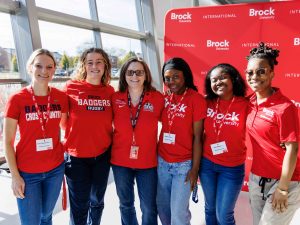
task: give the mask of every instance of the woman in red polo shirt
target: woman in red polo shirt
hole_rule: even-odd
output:
[[[106,190],[110,166],[110,153],[109,149],[112,141],[112,114],[111,97],[114,92],[113,86],[109,86],[111,66],[109,58],[106,52],[99,48],[91,48],[84,51],[79,59],[80,66],[77,72],[75,79],[67,82],[65,90],[69,99],[70,110],[66,128],[65,139],[65,149],[67,153],[65,158],[66,174],[68,184],[70,204],[70,221],[72,225],[100,224],[102,212],[104,207],[104,195]]]
[[[200,167],[199,176],[205,199],[205,216],[206,224],[215,225],[220,224],[235,225],[234,212],[235,204],[241,189],[244,178],[245,169],[244,164],[246,157],[245,135],[246,131],[246,122],[248,102],[245,97],[246,91],[246,85],[239,72],[232,65],[223,63],[215,66],[208,72],[205,81],[205,88],[207,104],[207,116],[204,123],[204,139],[203,156],[201,160]]]
[[[245,72],[247,81],[249,85],[254,92],[250,97],[250,109],[247,120],[247,129],[251,140],[253,151],[253,160],[251,172],[249,179],[249,186],[250,198],[254,224],[269,224],[276,225],[289,224],[295,211],[300,205],[300,163],[298,155],[299,127],[299,122],[296,107],[288,98],[284,96],[278,88],[272,87],[272,81],[275,75],[274,66],[278,64],[277,59],[279,55],[279,51],[271,48],[261,42],[257,47],[252,49],[248,58],[248,64]]]
[[[157,225],[157,212],[156,201],[157,179],[157,141],[158,123],[164,104],[164,100],[162,94],[155,90],[152,86],[152,80],[150,71],[147,64],[141,59],[137,58],[131,58],[124,64],[120,70],[119,91],[114,94],[112,100],[114,116],[114,130],[111,162],[118,196],[120,201],[121,220],[123,225],[138,225],[134,203],[134,180],[136,180],[141,205],[142,217],[142,225]]]
[[[64,165],[63,148],[60,141],[60,129],[59,125],[62,120],[66,120],[68,108],[67,96],[59,90],[48,85],[52,79],[55,71],[56,63],[54,56],[47,49],[37,49],[32,53],[27,62],[27,70],[32,79],[31,85],[22,89],[11,97],[6,106],[4,124],[4,148],[7,160],[12,176],[12,186],[13,192],[17,199],[20,219],[22,225],[38,225],[43,224],[48,225],[52,224],[52,213],[59,195],[60,190],[64,173]],[[14,145],[17,127],[18,126],[20,134],[20,139],[15,148]]]
[[[163,225],[190,225],[191,214],[189,210],[189,200],[191,193],[197,183],[199,166],[202,150],[202,143],[201,138],[203,134],[203,122],[206,115],[206,103],[204,97],[197,92],[197,88],[193,82],[192,72],[187,62],[181,58],[173,58],[164,63],[162,74],[164,82],[168,89],[165,99],[165,107],[162,113],[162,128],[159,141],[158,176],[157,204],[159,217]]]

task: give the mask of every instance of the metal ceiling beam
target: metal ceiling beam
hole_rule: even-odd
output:
[[[20,9],[20,2],[18,1],[4,0],[0,0],[0,12],[11,13],[13,14]]]

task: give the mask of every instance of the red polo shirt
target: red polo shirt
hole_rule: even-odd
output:
[[[114,129],[112,151],[111,164],[132,168],[140,168],[140,169],[156,167],[157,165],[157,142],[158,122],[160,119],[161,113],[164,106],[164,99],[162,94],[157,91],[151,91],[147,93],[146,91],[142,104],[134,132],[135,134],[136,146],[138,146],[138,158],[134,159],[130,158],[130,151],[132,144],[133,130],[130,118],[130,109],[128,105],[128,101],[127,92],[117,92],[113,95],[112,100],[114,116]],[[131,106],[133,118],[135,118],[138,106]]]
[[[256,95],[252,94],[250,97],[250,101],[249,112],[247,120],[247,128],[253,148],[253,162],[251,172],[259,176],[276,179],[280,179],[283,161],[285,154],[285,150],[279,146],[281,142],[299,142],[299,124],[297,112],[297,109],[294,104],[277,89],[276,92],[267,99],[268,100],[258,105],[257,104]],[[298,156],[297,164],[292,179],[294,181],[300,181],[300,165],[299,154]]]

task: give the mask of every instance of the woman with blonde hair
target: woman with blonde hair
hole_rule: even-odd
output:
[[[70,209],[70,218],[71,224],[81,225],[86,224],[99,225],[104,205],[104,195],[106,190],[110,166],[110,147],[112,139],[112,114],[111,97],[115,90],[109,85],[111,66],[107,53],[99,48],[91,48],[84,51],[80,57],[79,66],[75,79],[67,82],[65,90],[68,96],[70,108],[69,118],[66,124],[65,142],[64,146],[66,151],[65,162],[65,166],[67,181],[69,189]]]
[[[64,171],[64,167],[63,148],[60,141],[60,129],[59,125],[61,121],[66,119],[68,107],[67,96],[62,92],[55,88],[48,86],[55,72],[56,63],[52,54],[47,49],[37,49],[30,56],[27,63],[27,70],[32,78],[31,84],[10,97],[5,109],[4,130],[4,149],[6,154],[6,158],[12,175],[12,186],[13,192],[17,199],[20,219],[22,225],[52,225],[52,213],[60,192]],[[17,125],[20,132],[20,140],[14,148]]]

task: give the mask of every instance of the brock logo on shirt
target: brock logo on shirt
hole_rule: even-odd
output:
[[[153,112],[154,111],[154,107],[151,103],[147,102],[144,104],[144,111]]]
[[[268,120],[269,121],[273,121],[273,118],[275,114],[274,111],[271,110],[266,108],[263,108],[262,113],[260,116],[260,117]]]
[[[222,113],[218,113],[212,109],[211,108],[207,108],[207,117],[214,118],[216,118],[216,123],[221,123],[219,122],[223,121],[224,125],[238,126],[239,124],[239,118],[240,114],[238,114],[235,112],[228,113],[225,115]]]
[[[177,108],[176,112],[175,116],[183,118],[185,117],[185,113],[186,111],[187,105],[186,105],[183,103],[178,106],[177,105],[177,104],[173,104],[169,102],[167,98],[165,98],[165,108],[167,108],[170,104],[170,110],[173,111],[176,109],[176,105],[177,106]]]
[[[38,114],[35,105],[29,105],[31,106],[26,105],[24,108],[25,113],[25,117],[26,121],[30,121],[39,120]],[[52,119],[61,118],[61,108],[60,104],[50,104],[50,110],[49,119]],[[47,105],[38,105],[39,109],[42,113],[44,119],[46,119],[47,109]]]

